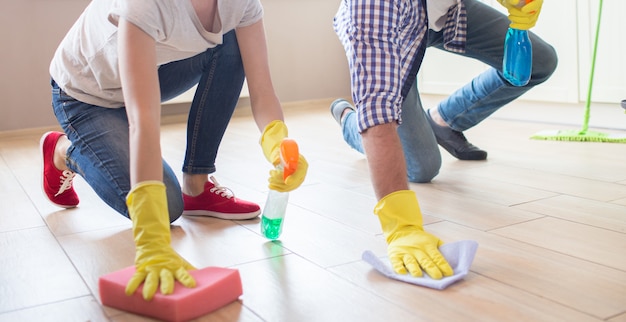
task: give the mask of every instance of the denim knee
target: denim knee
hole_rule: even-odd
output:
[[[533,44],[534,46],[532,74],[530,83],[532,86],[540,84],[549,79],[556,69],[558,64],[558,57],[555,49],[550,45],[542,41],[536,40]]]
[[[422,153],[426,153],[428,154],[423,154],[418,157],[406,157],[405,154],[406,161],[408,181],[414,183],[429,183],[438,175],[442,164],[441,154],[437,151],[426,152],[429,150],[422,150]]]
[[[424,174],[424,173],[415,174],[409,173],[409,177],[408,178],[410,183],[430,183],[438,173],[438,170],[437,172]]]
[[[163,180],[166,187],[166,191],[170,223],[175,221],[182,215],[184,208],[184,204],[181,187],[175,174],[167,162],[163,161],[164,175]]]
[[[172,223],[182,216],[182,212],[183,214],[184,206],[182,196],[181,194],[178,198],[171,196],[173,197],[168,197],[168,207],[169,219],[170,223]]]

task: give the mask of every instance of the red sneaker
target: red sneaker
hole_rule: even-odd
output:
[[[184,207],[183,214],[193,216],[207,216],[230,220],[236,220],[251,219],[257,217],[261,212],[260,206],[251,202],[242,200],[235,197],[233,192],[229,189],[220,185],[212,175],[210,181],[206,182],[202,193],[194,197],[187,195],[183,193]]]
[[[42,186],[44,193],[50,201],[55,205],[64,208],[71,208],[76,207],[79,203],[79,199],[73,187],[72,183],[75,173],[69,170],[58,170],[54,164],[53,158],[56,145],[60,137],[65,134],[60,132],[52,131],[44,134],[40,140],[40,148],[42,152],[43,160],[43,171]]]

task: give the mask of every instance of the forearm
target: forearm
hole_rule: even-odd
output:
[[[162,181],[162,168],[160,144],[160,94],[156,64],[156,53],[154,40],[134,25],[122,19],[119,23],[119,65],[122,85],[124,92],[125,103],[129,124],[130,166],[131,180],[131,187],[142,181],[154,180]]]
[[[145,122],[134,122],[136,125],[131,124],[129,134],[131,187],[136,185],[137,183],[152,180],[163,181],[163,174],[160,144],[160,132],[159,125]]]
[[[269,66],[267,48],[265,34],[262,19],[252,25],[236,29],[238,42],[241,54],[249,90],[253,115],[258,128],[262,131],[272,120],[284,120],[281,106],[272,83]]]
[[[260,131],[261,131],[271,122],[275,120],[284,120],[284,117],[280,103],[276,97],[272,98],[266,94],[261,94],[267,97],[251,96],[251,107],[254,119],[256,124]]]
[[[393,122],[371,127],[362,133],[363,144],[368,163],[371,178],[377,199],[379,200],[393,192],[408,189],[406,165],[401,143],[398,136],[395,122]]]

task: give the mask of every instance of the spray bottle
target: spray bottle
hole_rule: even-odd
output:
[[[514,86],[524,86],[529,82],[532,69],[532,44],[527,30],[522,30],[509,27],[505,38],[503,64],[503,73],[506,80]],[[520,8],[532,0],[521,0],[516,7]]]
[[[282,226],[288,201],[289,192],[282,192],[270,189],[264,207],[261,222],[261,233],[267,238],[273,240],[277,239],[280,235],[282,231]],[[296,141],[292,139],[286,138],[281,142],[280,149],[280,157],[281,161],[275,168],[279,170],[282,169],[284,179],[296,171],[299,157],[299,150]]]

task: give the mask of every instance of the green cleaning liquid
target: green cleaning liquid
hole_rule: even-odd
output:
[[[282,225],[283,219],[281,218],[274,219],[270,219],[263,214],[261,221],[261,230],[263,235],[267,238],[273,240],[277,239],[280,235],[282,231]]]

